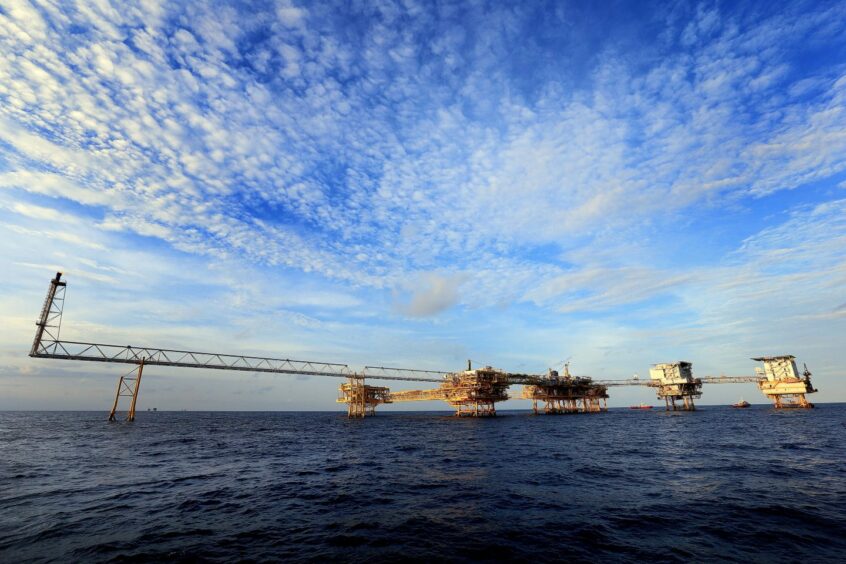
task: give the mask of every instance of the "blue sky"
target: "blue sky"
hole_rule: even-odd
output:
[[[841,351],[846,333],[846,8],[839,2],[743,3],[420,3],[416,2],[276,3],[45,2],[0,2],[0,388],[0,409],[107,408],[119,367],[40,361],[26,358],[35,318],[51,273],[63,269],[69,282],[64,338],[263,354],[350,363],[457,370],[468,358],[508,370],[539,371],[570,356],[575,372],[608,379],[646,374],[650,363],[688,359],[697,374],[751,374],[755,355],[792,353],[814,371],[821,401],[846,401]],[[156,369],[145,377],[141,407],[208,409],[334,409],[335,380]],[[710,386],[702,403],[759,398],[754,387]],[[613,390],[612,406],[649,399],[648,390]]]

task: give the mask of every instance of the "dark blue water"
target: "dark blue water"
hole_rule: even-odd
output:
[[[492,419],[458,419],[438,413],[384,414],[364,420],[350,420],[338,413],[140,413],[135,423],[106,424],[104,413],[0,413],[0,561],[216,560],[470,561],[511,559],[601,561],[845,561],[846,553],[846,405],[825,405],[809,411],[774,411],[759,405],[747,410],[711,407],[690,414],[617,410],[602,414],[536,417],[514,412]]]

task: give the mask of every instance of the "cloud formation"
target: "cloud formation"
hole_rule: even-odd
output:
[[[446,310],[458,303],[460,286],[466,280],[466,276],[444,276],[432,273],[423,276],[411,288],[412,294],[409,302],[398,307],[399,311],[411,317],[426,317],[434,315]]]
[[[429,316],[445,320],[457,312],[503,312],[533,322],[569,325],[595,315],[621,343],[645,326],[707,340],[728,328],[752,342],[760,333],[761,321],[816,319],[831,332],[842,331],[843,200],[846,148],[846,12],[841,3],[799,3],[763,9],[684,3],[669,9],[625,5],[613,14],[565,3],[555,7],[468,2],[452,5],[407,2],[353,3],[341,8],[327,2],[233,4],[130,2],[120,4],[37,0],[0,6],[0,205],[3,260],[9,264],[71,267],[104,285],[122,277],[92,264],[160,282],[172,279],[195,285],[196,300],[224,292],[235,309],[221,318],[256,336],[252,323],[234,312],[274,312],[306,331],[346,325],[371,332],[374,318],[402,333]]]

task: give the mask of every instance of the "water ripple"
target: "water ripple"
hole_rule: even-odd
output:
[[[843,432],[846,405],[821,405],[817,410],[784,414],[758,406],[742,411],[710,407],[694,413],[644,413],[619,410],[589,416],[545,417],[512,412],[492,420],[460,420],[438,414],[394,413],[355,422],[335,413],[141,413],[134,424],[105,424],[102,413],[0,413],[0,562],[164,560],[407,561],[488,561],[510,559],[545,561],[681,562],[715,560],[762,563],[779,559],[841,562],[846,551],[846,445]]]

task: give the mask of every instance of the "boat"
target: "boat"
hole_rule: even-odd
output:
[[[630,409],[645,410],[652,409],[653,407],[652,405],[648,405],[644,403],[640,403],[639,405],[630,406]]]
[[[746,408],[750,407],[750,403],[742,399],[739,402],[732,404],[732,407],[737,408]]]

